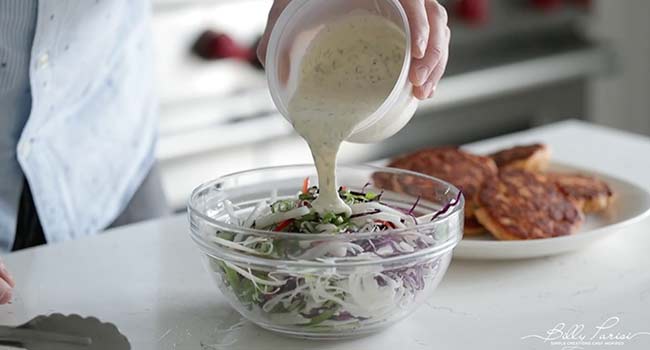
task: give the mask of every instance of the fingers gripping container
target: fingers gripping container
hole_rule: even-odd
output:
[[[413,87],[408,78],[411,60],[411,47],[409,23],[402,5],[396,0],[292,0],[278,19],[270,37],[266,59],[266,71],[270,93],[277,108],[286,119],[292,122],[288,109],[288,104],[297,88],[302,60],[310,46],[311,42],[326,25],[345,16],[365,13],[382,16],[404,30],[405,44],[404,59],[401,72],[391,92],[375,112],[358,125],[347,140],[352,142],[363,143],[377,142],[392,136],[404,127],[414,114],[418,103],[412,93]]]

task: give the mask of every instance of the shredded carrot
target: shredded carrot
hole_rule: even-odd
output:
[[[279,223],[274,229],[275,232],[279,232],[286,228],[288,226],[293,222],[293,219],[289,219]]]
[[[309,177],[306,177],[303,182],[302,188],[302,192],[303,194],[307,194],[309,189]]]
[[[375,220],[376,223],[379,223],[390,228],[395,229],[396,227],[393,223],[389,221],[379,220]]]

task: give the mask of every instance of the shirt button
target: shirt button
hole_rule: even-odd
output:
[[[41,69],[42,68],[46,67],[49,63],[49,56],[47,53],[43,53],[45,54],[40,55],[37,60],[37,68]]]
[[[28,158],[31,152],[31,147],[32,139],[31,139],[27,141],[21,141],[18,147],[18,153],[21,158],[24,159]]]

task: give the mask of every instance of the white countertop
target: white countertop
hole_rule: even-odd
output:
[[[0,324],[19,324],[39,314],[56,312],[89,315],[114,323],[128,336],[134,349],[374,349],[563,349],[534,338],[520,339],[528,335],[542,335],[562,321],[567,327],[584,324],[583,335],[589,340],[596,328],[611,317],[618,317],[619,324],[602,333],[626,334],[650,331],[650,224],[647,220],[577,253],[541,259],[497,262],[453,261],[442,283],[428,302],[411,317],[382,333],[355,340],[335,342],[312,342],[280,337],[241,320],[237,313],[229,307],[203,269],[199,256],[190,239],[185,216],[180,216],[114,230],[97,237],[10,254],[3,258],[17,280],[16,297],[11,305],[0,306]],[[469,145],[473,151],[486,151],[515,143],[541,141],[551,145],[556,160],[616,175],[650,189],[650,138],[634,135],[575,121],[570,121]],[[650,335],[640,334],[617,347],[582,346],[586,349],[650,349]]]

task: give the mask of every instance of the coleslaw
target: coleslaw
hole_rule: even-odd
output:
[[[382,201],[383,192],[378,193],[368,190],[369,184],[357,191],[342,187],[338,190],[339,197],[351,208],[351,214],[337,214],[329,212],[321,215],[311,208],[311,204],[318,196],[318,188],[305,179],[301,191],[289,198],[277,198],[275,194],[244,212],[227,200],[222,203],[228,222],[241,227],[278,233],[298,233],[306,235],[332,235],[342,239],[295,240],[276,238],[272,235],[248,235],[220,230],[208,237],[213,243],[238,253],[279,261],[278,265],[271,268],[242,264],[215,258],[210,259],[211,268],[218,273],[223,289],[244,308],[269,324],[308,327],[315,329],[349,329],[378,323],[399,313],[417,300],[429,288],[434,288],[438,281],[438,270],[443,262],[438,255],[422,259],[414,259],[398,264],[382,264],[383,259],[408,255],[432,247],[446,239],[446,233],[430,229],[421,229],[422,224],[439,218],[459,203],[461,194],[434,213],[416,213],[419,197],[409,210],[390,206]],[[285,266],[281,263],[284,259],[294,261],[320,262],[331,267],[318,269],[301,269]],[[331,268],[335,263],[374,261],[378,264],[367,264],[351,268]]]

